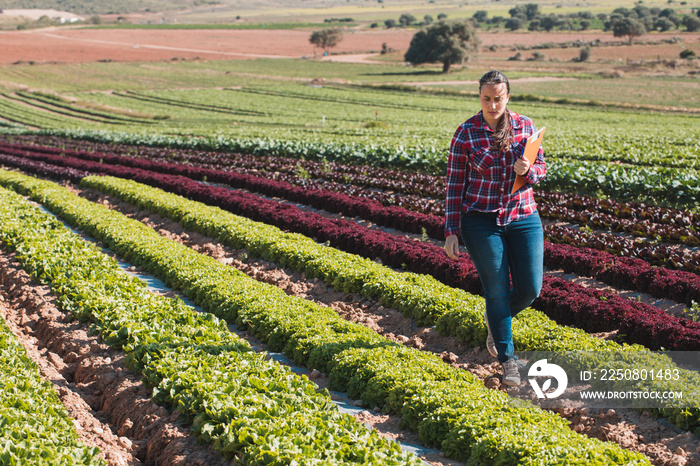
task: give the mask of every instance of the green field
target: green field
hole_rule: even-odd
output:
[[[476,82],[483,70],[468,68],[447,76],[390,65],[364,65],[295,60],[255,60],[239,61],[129,64],[107,63],[72,65],[11,66],[0,69],[0,82],[23,84],[44,93],[23,92],[9,83],[0,99],[4,119],[34,127],[60,129],[105,130],[138,134],[243,139],[266,139],[405,148],[445,153],[456,126],[480,109],[475,96]],[[580,74],[575,81],[518,82],[518,78],[538,74],[512,73],[512,110],[530,116],[538,126],[548,126],[547,150],[549,157],[615,160],[644,165],[653,164],[683,166],[682,159],[695,163],[700,155],[700,115],[693,113],[652,112],[634,109],[628,105],[648,105],[649,88],[660,96],[653,104],[700,108],[692,78],[673,78],[609,80]],[[422,80],[431,82],[446,79],[464,81],[463,92],[419,90],[414,87],[389,84]],[[327,81],[321,85],[309,85],[311,79],[324,77]],[[601,107],[600,100],[618,104]]]

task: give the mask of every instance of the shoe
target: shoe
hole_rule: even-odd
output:
[[[486,316],[486,312],[484,312],[484,320],[486,324],[488,332],[488,334],[486,342],[486,347],[488,351],[493,357],[497,357],[498,353],[489,327],[488,320]]]
[[[512,358],[501,364],[503,370],[503,374],[502,383],[507,386],[519,386],[521,382],[519,370],[519,366],[516,359]]]

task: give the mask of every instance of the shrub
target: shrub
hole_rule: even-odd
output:
[[[696,17],[692,16],[685,16],[682,21],[682,24],[687,28],[685,29],[689,32],[694,32],[700,30],[700,19]]]
[[[591,54],[591,48],[589,45],[585,45],[580,48],[579,52],[579,56],[577,61],[582,62],[586,61],[590,58]]]
[[[399,24],[403,27],[409,26],[411,24],[416,21],[416,17],[411,14],[405,13],[407,14],[402,14],[399,19]]]

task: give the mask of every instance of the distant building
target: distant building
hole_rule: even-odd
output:
[[[67,23],[73,23],[78,21],[85,20],[85,18],[79,15],[69,12],[52,9],[5,9],[0,11],[3,15],[10,16],[23,17],[35,21],[44,16],[62,24]]]

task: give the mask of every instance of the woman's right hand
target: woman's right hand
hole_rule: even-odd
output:
[[[452,259],[457,260],[459,255],[459,251],[458,236],[454,234],[447,236],[444,248],[448,256]]]

